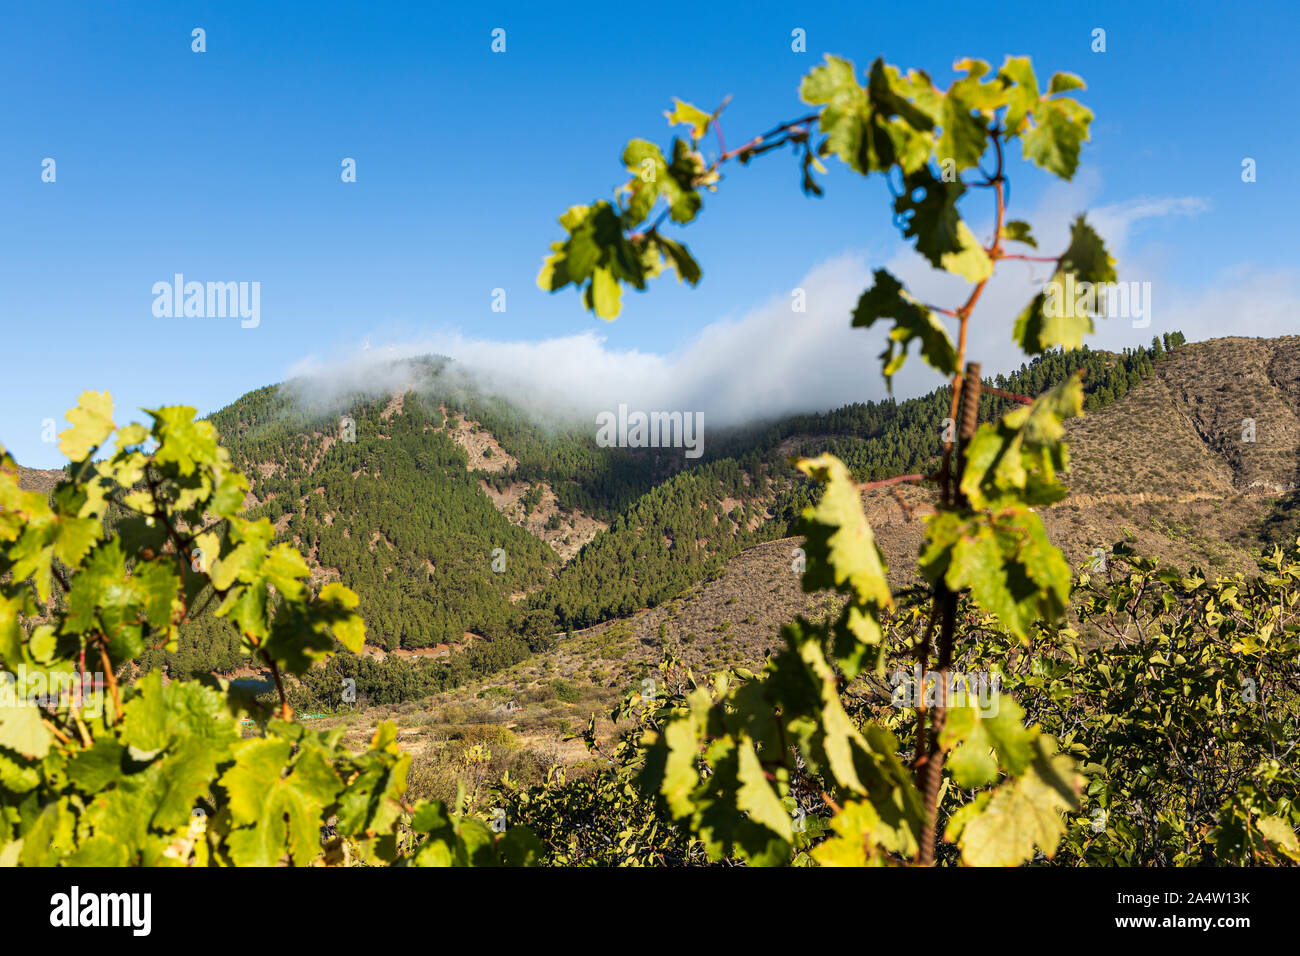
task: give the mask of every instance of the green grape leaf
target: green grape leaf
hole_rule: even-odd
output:
[[[0,749],[0,786],[15,794],[23,794],[36,789],[42,783],[42,776],[39,767],[34,761],[23,758],[12,751]]]
[[[874,648],[877,670],[883,674],[885,645],[884,632],[879,619],[879,613],[874,605],[862,605],[849,601],[831,628],[832,651],[841,670],[850,678],[856,677],[867,665],[869,655]]]
[[[834,835],[824,841],[813,850],[812,856],[821,866],[842,867],[863,867],[883,864],[879,854],[872,852],[879,841],[880,817],[870,803],[864,800],[850,800],[829,822]]]
[[[72,427],[59,434],[59,451],[74,462],[84,461],[116,428],[112,420],[113,404],[111,394],[107,391],[102,392],[84,391],[79,397],[77,406],[69,411],[66,416]]]
[[[497,847],[503,864],[512,867],[529,867],[541,865],[547,849],[533,831],[527,827],[512,827],[500,837]]]
[[[871,66],[867,88],[860,85],[851,61],[827,54],[825,64],[814,68],[802,81],[800,95],[805,102],[823,106],[818,118],[819,131],[826,137],[817,149],[821,156],[835,154],[852,169],[864,175],[889,169],[896,161],[907,174],[923,168],[931,150],[933,122],[925,111],[908,100],[909,87],[896,70],[878,59]],[[805,166],[805,187],[809,183]]]
[[[57,526],[57,534],[54,545],[54,556],[73,568],[78,565],[101,535],[101,523],[94,518],[60,517]]]
[[[1032,65],[1027,57],[1008,57],[997,75],[1006,92],[1007,111],[1002,121],[1008,137],[1021,137],[1024,157],[1059,177],[1070,180],[1077,169],[1081,144],[1088,139],[1092,113],[1076,101],[1057,94],[1084,88],[1083,81],[1071,73],[1057,73],[1051,78],[1047,95],[1042,97]]]
[[[741,805],[742,793],[746,804],[761,807],[764,817],[770,821],[773,815],[772,804],[788,832],[790,824],[789,817],[779,799],[773,794],[771,799],[757,797],[754,789],[768,786],[765,781],[753,781],[753,764],[746,763],[742,754],[750,747],[747,736],[727,736],[712,740],[705,752],[705,759],[712,771],[693,794],[694,813],[691,819],[691,828],[700,837],[711,860],[738,854],[752,865],[767,866],[789,861],[789,843],[767,825],[748,817]]]
[[[0,449],[0,541],[15,541],[29,523],[43,524],[51,520],[52,514],[46,495],[33,491],[25,491],[20,487],[16,465],[10,457]]]
[[[634,177],[623,190],[631,195],[621,220],[623,226],[634,226],[646,218],[661,195],[669,205],[669,215],[674,222],[685,223],[694,219],[702,203],[696,183],[712,182],[712,177],[707,176],[703,159],[685,140],[674,138],[671,149],[673,159],[669,162],[655,144],[639,139],[630,141],[623,154],[623,163]],[[619,235],[604,235],[604,244],[616,249],[628,243],[619,230]],[[593,233],[599,241],[603,233]]]
[[[1041,99],[1033,112],[1034,126],[1022,134],[1024,157],[1064,180],[1071,180],[1077,169],[1082,143],[1089,139],[1089,128],[1092,118],[1092,112],[1070,98]]]
[[[1000,91],[991,84],[980,83],[980,78],[990,70],[987,64],[977,60],[964,60],[956,62],[954,69],[967,71],[967,76],[954,82],[948,93],[941,98],[941,113],[937,120],[943,131],[934,151],[941,161],[950,158],[958,171],[977,166],[988,145],[987,119],[983,111],[993,108],[1001,100]]]
[[[1061,272],[1074,274],[1078,281],[1086,281],[1094,284],[1109,283],[1117,280],[1114,260],[1107,250],[1103,239],[1087,222],[1083,215],[1078,215],[1072,224],[1070,244],[1059,259],[1059,268]]]
[[[143,652],[141,621],[144,617],[143,602],[138,580],[127,575],[126,560],[119,539],[113,538],[95,549],[72,581],[67,613],[62,626],[62,633],[73,635],[98,630],[108,638],[110,655],[116,660],[127,660]]]
[[[19,615],[23,609],[22,599],[8,597],[0,590],[0,659],[11,671],[22,659],[22,647],[25,635],[19,620]]]
[[[174,406],[151,410],[145,410],[155,421],[151,432],[159,444],[154,454],[154,462],[161,467],[173,466],[181,477],[193,475],[197,469],[214,464],[217,460],[217,433],[211,422],[205,420],[195,421],[196,409],[184,406]]]
[[[699,784],[697,764],[699,757],[699,742],[702,731],[702,712],[707,710],[710,704],[707,691],[698,689],[691,694],[692,705],[687,715],[668,724],[662,732],[659,758],[652,762],[648,760],[643,780],[646,787],[662,794],[670,812],[677,819],[688,817],[693,813],[692,794]]]
[[[1293,861],[1300,862],[1300,844],[1294,830],[1288,822],[1279,817],[1271,815],[1261,815],[1256,823],[1257,828],[1271,846]]]
[[[756,833],[746,849],[746,855],[753,861],[762,861],[771,865],[788,861],[788,846],[794,840],[790,815],[766,778],[764,769],[749,737],[742,737],[737,748],[738,763],[736,779],[739,785],[736,792],[736,808],[746,816],[747,822],[768,832]]]
[[[163,686],[160,671],[154,670],[147,673],[136,683],[135,692],[125,704],[120,741],[129,747],[134,760],[147,760],[166,749],[193,742],[198,744],[215,759],[223,759],[239,735],[221,694],[215,690],[196,683],[176,682]]]
[[[1068,350],[1080,348],[1085,337],[1095,331],[1093,320],[1087,312],[1076,308],[1072,294],[1068,299],[1055,298],[1049,307],[1048,294],[1038,293],[1018,316],[1013,327],[1013,339],[1028,355],[1042,354],[1057,345]],[[1061,294],[1074,284],[1059,273],[1049,282],[1049,288]]]
[[[149,437],[150,432],[147,427],[139,423],[133,423],[121,427],[118,431],[118,438],[115,451],[117,455],[127,454],[131,448],[143,444]]]
[[[127,748],[114,738],[102,737],[94,741],[92,748],[79,751],[70,758],[67,767],[68,779],[81,791],[88,794],[94,794],[119,780],[123,774],[123,759]]]
[[[25,835],[19,861],[23,866],[34,867],[41,866],[46,867],[59,865],[63,852],[76,845],[76,817],[70,810],[68,797],[62,796],[47,803],[40,808]]]
[[[614,278],[612,271],[603,267],[596,267],[593,272],[591,283],[587,289],[585,305],[599,317],[607,319],[615,318],[621,313],[621,289],[618,280]]]
[[[890,333],[888,346],[881,356],[885,376],[888,383],[905,362],[908,348],[913,340],[919,341],[921,357],[931,366],[946,376],[956,372],[956,349],[947,331],[930,310],[911,297],[896,278],[885,269],[877,269],[874,273],[874,285],[860,296],[852,318],[852,326],[870,328],[878,319],[889,318],[896,322]]]
[[[159,560],[138,563],[130,580],[137,600],[147,621],[154,630],[168,635],[169,641],[175,639],[176,623],[185,610],[179,596],[180,581],[173,564],[168,561]]]
[[[459,821],[447,812],[445,805],[439,801],[421,801],[414,809],[411,819],[412,831],[427,835],[412,859],[413,865],[447,867],[456,865],[469,866],[469,860],[464,841],[459,838]]]
[[[214,612],[214,616],[227,618],[235,627],[239,633],[255,643],[265,640],[270,632],[271,624],[269,616],[270,595],[264,583],[258,583],[233,587]],[[296,611],[291,605],[285,613],[292,614]]]
[[[826,137],[823,153],[835,154],[851,168],[864,175],[875,168],[868,147],[869,139],[866,129],[870,116],[869,102],[865,90],[857,80],[853,63],[840,57],[825,55],[826,63],[813,68],[801,81],[800,96],[805,103],[824,106],[818,118],[819,129]]]
[[[1039,737],[1036,741],[1037,755],[1024,775],[1012,778],[997,788],[983,805],[958,821],[959,827],[950,826],[949,833],[956,837],[965,863],[976,866],[1016,866],[1032,858],[1036,847],[1049,857],[1054,856],[1065,827],[1062,812],[1078,810],[1078,794],[1081,782],[1070,757],[1055,753],[1049,738]]]
[[[859,774],[855,758],[859,751],[869,751],[866,742],[844,709],[838,693],[838,682],[818,643],[805,640],[799,647],[800,657],[817,685],[821,700],[820,705],[818,735],[810,744],[805,755],[812,761],[826,768],[838,785],[859,793],[867,792]]]
[[[942,110],[937,119],[934,113],[913,102],[915,89],[907,80],[901,77],[898,70],[877,58],[870,67],[867,91],[871,112],[865,142],[871,167],[883,171],[896,162],[905,176],[925,166],[934,147],[933,131],[937,121],[942,122]],[[948,102],[947,97],[941,97],[943,103]]]
[[[965,222],[961,221],[958,225],[959,239],[961,247],[959,252],[944,254],[941,258],[941,264],[946,271],[959,275],[973,283],[982,282],[992,274],[993,264],[986,251],[980,244]]]
[[[951,752],[947,765],[957,785],[965,789],[972,789],[988,785],[996,779],[999,765],[1011,776],[1022,775],[1036,754],[1032,745],[1038,734],[1023,726],[1024,711],[1012,697],[1000,694],[992,700],[991,713],[986,713],[982,706],[964,704],[949,708],[945,724],[940,734],[940,745]]]
[[[676,223],[688,223],[694,219],[702,204],[702,198],[695,186],[697,180],[705,180],[705,164],[701,155],[682,139],[674,138],[672,144],[672,161],[667,168],[668,176],[660,182],[660,193],[666,197],[670,206],[670,218]]]
[[[684,124],[691,127],[692,140],[698,140],[706,134],[712,120],[711,116],[693,105],[673,97],[674,109],[664,113],[670,125]]]
[[[680,281],[684,281],[693,286],[699,283],[702,274],[698,264],[684,245],[656,234],[654,238],[654,243],[670,260],[677,274]]]
[[[257,521],[235,518],[230,522],[230,540],[235,546],[230,552],[219,558],[213,563],[210,575],[213,587],[220,591],[232,587],[236,582],[251,583],[257,580],[258,574],[270,550],[270,543],[274,535],[274,529],[269,520],[264,518]]]
[[[1068,72],[1057,72],[1052,77],[1049,84],[1048,96],[1073,90],[1086,88],[1084,81],[1076,75]]]
[[[355,835],[364,833],[373,834],[391,830],[401,817],[403,800],[406,790],[411,759],[409,754],[404,754],[396,759],[386,761],[374,759],[350,780],[339,800],[338,825],[341,832]]]
[[[153,762],[141,779],[150,796],[149,807],[151,826],[161,830],[171,830],[186,826],[197,803],[208,794],[211,783],[215,777],[218,764],[229,752],[210,748],[205,740],[198,738],[181,739],[173,744],[162,758]]]
[[[881,607],[892,606],[884,560],[863,510],[857,486],[843,463],[832,455],[824,454],[814,459],[798,459],[794,463],[798,469],[825,486],[819,503],[804,510],[797,530],[806,537],[807,564],[802,580],[805,592],[829,588],[851,595],[858,604],[873,603]]]
[[[218,468],[216,479],[207,508],[214,514],[223,518],[233,517],[241,510],[249,487],[248,481],[244,475],[230,468]]]
[[[961,489],[973,508],[982,509],[996,506],[1005,499],[1031,504],[1049,504],[1063,499],[1067,493],[1056,477],[1068,468],[1068,448],[1063,440],[1065,419],[1083,415],[1082,376],[1077,373],[1040,396],[1032,405],[1015,408],[996,423],[985,423],[978,428],[966,450]]]
[[[596,309],[599,317],[610,320],[617,316],[620,301],[616,283],[624,282],[639,290],[645,289],[646,275],[642,251],[624,235],[624,220],[609,202],[601,201],[591,206],[572,206],[559,220],[570,236],[564,241],[551,244],[552,254],[548,256],[538,277],[538,286],[547,291],[555,291],[571,283],[580,289],[586,307]],[[673,205],[674,219],[683,214],[692,201],[681,194],[682,188],[674,177],[680,175],[689,176],[685,169],[693,160],[677,157],[672,166],[656,171],[653,183],[634,180],[633,208],[648,211],[654,200],[647,195],[639,198],[636,191],[643,188],[667,195]],[[647,147],[653,150],[659,167],[663,161],[656,147],[647,143]],[[698,193],[692,191],[698,208]]]
[[[1007,108],[1003,121],[1008,136],[1014,137],[1024,132],[1028,118],[1038,106],[1040,93],[1036,76],[1029,58],[1008,56],[997,77],[1006,90]]]
[[[359,654],[363,650],[365,635],[365,626],[361,617],[354,612],[359,605],[359,597],[355,592],[338,582],[331,582],[322,588],[318,601],[314,608],[318,622],[328,627],[335,637],[350,651]]]
[[[660,194],[660,183],[666,181],[669,175],[667,162],[658,146],[646,140],[636,139],[629,142],[623,153],[623,163],[634,176],[624,189],[630,196],[623,214],[624,224],[634,226],[647,218]]]
[[[29,759],[43,758],[49,751],[54,737],[44,722],[40,710],[24,700],[16,699],[12,684],[0,680],[0,698],[10,698],[0,702],[0,745]]]
[[[310,577],[310,569],[302,555],[291,545],[282,543],[271,549],[261,567],[260,572],[268,584],[274,587],[279,594],[289,601],[301,601],[305,593],[304,580]]]
[[[9,570],[14,581],[22,581],[31,577],[41,603],[49,602],[53,584],[53,564],[55,556],[55,543],[60,535],[60,518],[47,511],[29,514],[19,530],[17,543],[9,549],[8,557],[12,564]]]
[[[99,833],[82,840],[77,846],[76,850],[61,859],[62,865],[75,867],[116,868],[131,866],[134,861],[130,851],[139,848],[124,841],[113,829],[111,823],[104,827],[105,832]],[[121,813],[114,813],[112,819],[115,821],[121,818]],[[115,808],[120,799],[116,797],[113,802]],[[91,813],[86,816],[100,816],[100,814]],[[103,810],[109,809],[106,805]]]
[[[323,823],[323,813],[344,786],[334,771],[317,750],[307,749],[297,757],[288,776],[282,774],[291,754],[291,742],[278,738],[242,740],[235,748],[235,763],[219,779],[228,796],[231,819],[236,826],[227,838],[232,860],[239,866],[274,866],[287,852],[294,865],[303,865],[315,859],[321,852],[320,828]]]
[[[963,252],[964,248],[961,220],[956,204],[967,189],[960,180],[948,182],[935,177],[928,167],[923,167],[904,177],[902,193],[894,200],[895,219],[903,224],[904,238],[915,238],[917,251],[926,257],[934,267],[942,268],[944,256]]]
[[[1068,563],[1048,539],[1039,516],[1021,504],[1003,504],[995,512],[973,515],[950,511],[937,514],[928,519],[925,544],[920,563],[921,574],[933,583],[942,579],[954,592],[969,588],[976,603],[999,618],[1000,623],[1012,634],[1025,641],[1034,622],[1041,620],[1057,620],[1063,615],[1069,596],[1072,575]]]
[[[1003,235],[1007,240],[1019,242],[1037,249],[1037,241],[1032,237],[1030,224],[1022,220],[1011,220],[1004,225]]]
[[[969,705],[949,708],[944,726],[940,734],[940,743],[947,750],[956,749],[947,762],[947,767],[959,787],[971,789],[987,785],[997,779],[997,759],[980,721],[977,709]]]

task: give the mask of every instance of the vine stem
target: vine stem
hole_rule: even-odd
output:
[[[260,642],[255,635],[248,631],[244,631],[244,636],[257,651],[259,656],[266,663],[270,670],[280,703],[280,718],[285,721],[292,721],[294,711],[288,702],[287,697],[278,668],[275,662],[262,648]]]
[[[48,719],[42,718],[41,723],[65,746],[71,743],[71,738],[64,733]]]
[[[1006,391],[987,385],[982,385],[982,392],[992,394],[1015,401],[1022,404],[1032,404],[1035,400],[1033,397]]]
[[[918,656],[923,687],[929,662],[931,636],[936,623],[940,626],[938,670],[944,690],[941,702],[930,712],[921,700],[917,715],[914,773],[925,803],[925,814],[917,863],[928,866],[934,863],[937,820],[937,802],[943,758],[939,737],[946,719],[947,678],[955,635],[957,597],[941,580],[934,586],[934,606]],[[960,490],[961,456],[976,427],[981,384],[979,363],[965,363],[969,320],[992,274],[977,283],[964,304],[954,311],[943,310],[960,321],[949,417],[954,423],[960,421],[958,459],[954,467],[952,441],[946,441],[939,475],[941,508],[960,507],[964,500]],[[985,184],[994,188],[996,211],[994,233],[986,252],[992,263],[1003,257],[1002,244],[1006,210],[1005,193],[1005,166],[1001,130],[995,128],[989,131],[996,158],[996,169]]]
[[[1002,243],[1006,209],[1005,198],[1005,162],[1000,130],[994,128],[990,133],[997,160],[997,168],[990,181],[995,190],[996,214],[994,233],[990,244],[985,250],[991,261],[995,262],[1002,257]],[[956,366],[958,370],[953,379],[949,418],[955,422],[958,416],[962,380],[960,371],[965,360],[968,327],[969,319],[992,274],[990,269],[990,274],[978,283],[965,303],[954,312],[961,321],[957,346]],[[941,502],[945,507],[951,504],[950,486],[952,442],[946,442],[940,476],[941,492]]]
[[[954,645],[958,595],[941,580],[935,585],[935,609],[938,613],[939,631],[937,670],[939,691],[935,707],[927,712],[927,733],[917,741],[917,782],[925,803],[925,814],[918,856],[918,865],[933,866],[936,846],[938,802],[944,756],[939,738],[946,722],[949,680]],[[951,495],[954,504],[959,507],[966,503],[960,489],[960,479],[966,449],[976,430],[981,388],[980,363],[967,363],[961,390],[958,468],[951,478]],[[923,664],[922,669],[922,686],[917,689],[924,701],[925,679]]]
[[[717,161],[710,165],[709,170],[714,170],[720,165],[736,157],[745,152],[755,149],[774,137],[784,133],[797,132],[806,132],[803,128],[819,118],[821,112],[816,112],[794,120],[783,123],[764,134],[755,137],[741,146],[720,155]]]
[[[810,135],[808,127],[821,116],[817,112],[783,123],[765,133],[754,137],[743,145],[727,151],[715,113],[712,123],[719,141],[720,155],[703,170],[705,176],[714,172],[721,166],[748,153],[759,154],[779,147],[788,142],[807,142]],[[628,233],[628,241],[639,242],[656,233],[670,213],[670,209],[664,209],[649,228]],[[718,109],[719,114],[731,99],[729,95]]]
[[[918,787],[925,801],[925,816],[917,863],[921,865],[934,865],[937,816],[937,797],[943,757],[937,740],[946,719],[946,707],[938,706],[932,715],[925,706],[923,695],[917,706],[915,750],[913,768]],[[963,444],[973,436],[978,414],[978,404],[981,382],[978,363],[967,364],[964,382],[961,373],[965,359],[969,319],[992,274],[978,283],[964,304],[955,310],[940,310],[960,320],[955,366],[959,370],[953,377],[949,419],[956,423],[962,411],[960,440]],[[938,665],[946,699],[947,671],[951,662],[957,597],[940,581],[934,588],[934,603],[918,655],[922,687],[926,680],[934,628],[940,624],[939,657]],[[1005,191],[1005,166],[1001,130],[995,128],[989,131],[997,162],[995,171],[983,185],[994,187],[996,210],[994,233],[986,252],[993,263],[1002,257],[1002,243],[1006,212]],[[960,479],[961,461],[956,462],[958,474],[954,481],[953,441],[946,441],[939,475],[941,509],[961,504]]]
[[[102,666],[105,670],[106,679],[114,705],[114,725],[122,719],[123,714],[118,686],[115,674],[103,638],[99,646]]]
[[[726,146],[725,141],[719,120],[720,115],[732,99],[731,94],[727,94],[712,116],[712,124],[718,141],[720,154],[726,155]]]
[[[870,482],[862,483],[857,486],[860,491],[895,485],[900,483],[911,482],[920,482],[926,480],[927,476],[919,473],[901,475]]]

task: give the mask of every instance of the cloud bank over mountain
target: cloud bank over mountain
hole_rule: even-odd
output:
[[[805,312],[794,312],[789,294],[758,303],[738,319],[713,322],[669,354],[611,348],[597,331],[537,341],[494,341],[444,329],[418,341],[383,343],[349,355],[306,359],[289,370],[304,395],[316,399],[351,391],[391,391],[404,387],[405,372],[391,360],[433,354],[449,356],[477,388],[506,397],[543,417],[589,417],[624,403],[632,409],[703,412],[709,425],[722,426],[885,397],[877,356],[885,348],[887,328],[853,329],[849,317],[860,293],[872,284],[871,268],[886,267],[922,302],[951,307],[963,302],[972,288],[965,280],[933,268],[901,240],[888,259],[871,264],[862,254],[848,253],[813,267],[798,284],[805,294]],[[1134,237],[1149,220],[1171,217],[1192,218],[1209,208],[1198,197],[1141,197],[1091,209],[1087,214],[1119,260],[1120,281],[1150,282],[1151,324],[1135,328],[1129,318],[1101,319],[1089,345],[1114,350],[1148,343],[1153,335],[1179,328],[1192,340],[1231,334],[1270,336],[1294,331],[1300,284],[1293,273],[1260,274],[1244,266],[1209,278],[1210,291],[1182,292],[1162,277],[1159,247],[1134,247]],[[980,300],[969,329],[968,355],[983,362],[985,375],[1005,371],[1023,361],[1009,339],[1013,319],[1050,276],[1050,264],[1011,261],[1002,263]],[[1096,180],[1086,178],[1048,190],[1029,217],[1043,255],[1058,251],[1067,245],[1069,224],[1100,188]],[[915,355],[895,378],[894,395],[903,398],[923,393],[941,382]],[[977,235],[987,235],[993,223],[975,218],[970,222]]]

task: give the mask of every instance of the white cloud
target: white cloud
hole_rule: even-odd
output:
[[[1199,197],[1143,197],[1097,207],[1089,211],[1088,216],[1090,222],[1107,241],[1112,246],[1121,253],[1128,247],[1129,233],[1132,226],[1145,220],[1176,216],[1194,216],[1210,208],[1208,201]]]
[[[712,323],[673,354],[613,349],[595,332],[533,342],[496,342],[444,331],[421,341],[387,345],[335,360],[308,359],[295,365],[289,373],[313,399],[348,391],[387,391],[404,384],[405,374],[392,366],[391,359],[428,354],[448,355],[469,372],[478,387],[511,398],[526,408],[552,414],[570,412],[584,416],[625,403],[632,409],[702,411],[711,425],[731,424],[798,410],[826,409],[881,394],[873,384],[878,346],[859,330],[850,329],[848,318],[859,294],[871,281],[863,259],[847,254],[813,269],[800,283],[806,291],[806,312],[793,313],[790,297],[778,297],[757,306],[738,320]]]
[[[353,390],[391,391],[405,383],[387,360],[433,353],[450,356],[471,375],[478,387],[510,398],[544,417],[568,412],[584,416],[625,403],[632,409],[702,411],[711,425],[730,424],[884,397],[877,355],[884,348],[887,329],[852,329],[848,319],[859,294],[871,284],[871,267],[862,255],[846,254],[813,268],[798,285],[806,290],[807,311],[795,314],[789,297],[777,297],[755,306],[739,319],[713,322],[671,354],[610,348],[596,332],[538,341],[495,342],[445,330],[415,342],[395,343],[330,361],[311,359],[296,364],[290,376],[303,376],[316,395]],[[1089,345],[1113,349],[1147,343],[1153,334],[1179,328],[1192,339],[1228,334],[1273,335],[1295,329],[1300,287],[1294,272],[1259,274],[1243,268],[1220,275],[1209,293],[1171,295],[1141,254],[1132,255],[1133,238],[1143,224],[1159,218],[1195,216],[1209,207],[1198,197],[1141,197],[1093,208],[1088,216],[1121,263],[1121,278],[1153,280],[1155,320],[1149,328],[1134,330],[1126,319],[1102,320]],[[1024,361],[1010,341],[1011,322],[1050,275],[1050,264],[1004,262],[984,292],[969,326],[968,356],[982,360],[985,374],[1007,371]],[[1071,221],[1101,189],[1096,175],[1050,188],[1028,216],[1043,255],[1065,247]],[[934,269],[901,240],[883,265],[899,277],[920,301],[953,308],[968,296],[971,286],[958,277]],[[920,395],[941,382],[914,354],[894,382],[896,396]],[[972,222],[977,234],[991,228],[991,218]]]

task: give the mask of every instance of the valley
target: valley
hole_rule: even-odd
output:
[[[307,554],[316,581],[344,580],[359,592],[368,626],[367,663],[342,655],[300,689],[298,702],[361,743],[384,719],[395,719],[432,796],[459,778],[458,755],[487,734],[493,769],[533,779],[549,765],[585,765],[589,755],[578,742],[563,740],[595,714],[601,734],[615,730],[605,715],[671,656],[699,675],[735,666],[756,668],[779,643],[780,626],[800,614],[812,619],[838,611],[839,599],[804,595],[796,568],[801,539],[789,533],[809,490],[784,459],[831,449],[853,465],[861,481],[933,465],[936,443],[913,424],[945,404],[942,396],[798,417],[720,436],[697,465],[683,461],[680,452],[599,447],[577,431],[559,432],[530,425],[525,415],[487,397],[438,394],[435,375],[422,387],[353,402],[346,409],[306,416],[278,389],[256,392],[213,416],[235,459],[255,479],[246,505]],[[1042,510],[1049,535],[1077,569],[1117,541],[1180,569],[1197,566],[1210,576],[1253,572],[1258,553],[1295,532],[1300,432],[1300,337],[1273,340],[1225,339],[1182,345],[1147,359],[1144,375],[1127,374],[1119,397],[1094,380],[1087,415],[1066,425],[1072,453],[1068,498]],[[911,568],[932,503],[926,488],[908,484],[863,492],[865,511],[891,569]],[[161,666],[174,675],[208,672],[254,676],[226,623],[210,617],[185,626],[177,654],[150,653],[138,666]],[[1032,392],[1051,384],[1041,361],[1002,384]],[[340,675],[353,675],[359,690],[355,706],[333,699]],[[328,428],[343,411],[355,422],[355,441],[340,441]],[[24,471],[32,488],[50,487],[56,474]],[[1118,359],[1092,352],[1085,361],[1112,370]],[[895,592],[920,582],[892,569]],[[496,548],[505,554],[504,571],[491,569]]]

